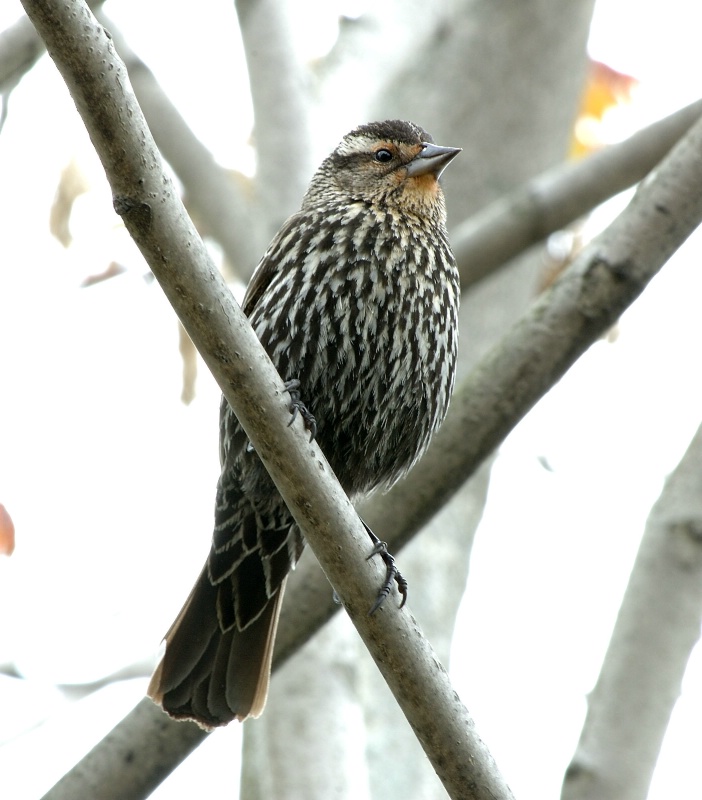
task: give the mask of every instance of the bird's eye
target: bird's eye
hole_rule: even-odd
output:
[[[393,155],[391,151],[387,149],[383,148],[376,151],[374,155],[375,160],[381,163],[387,163],[393,159]]]

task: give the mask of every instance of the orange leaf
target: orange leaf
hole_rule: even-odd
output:
[[[577,118],[570,154],[574,158],[587,154],[602,144],[599,134],[599,129],[606,112],[615,107],[624,105],[630,102],[633,89],[638,85],[637,79],[630,75],[618,71],[601,62],[592,60],[590,64],[589,71]]]
[[[14,525],[10,516],[4,505],[0,504],[0,555],[5,555],[9,556],[13,553],[15,545],[15,532]]]

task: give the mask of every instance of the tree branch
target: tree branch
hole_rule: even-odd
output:
[[[387,602],[382,614],[368,615],[368,600],[374,596],[384,573],[377,560],[367,561],[368,543],[367,533],[315,442],[309,443],[302,424],[292,426],[284,386],[247,321],[212,264],[167,175],[162,170],[159,155],[110,38],[82,1],[59,5],[50,0],[23,0],[24,7],[66,82],[108,176],[112,188],[114,205],[220,386],[323,567],[349,615],[414,730],[451,798],[507,798],[512,797],[465,709],[410,612]],[[102,784],[101,795],[118,788]]]
[[[0,93],[6,94],[12,91],[23,77],[39,59],[44,52],[44,47],[30,21],[25,17],[20,19],[14,24],[0,33]]]
[[[124,38],[100,9],[104,0],[93,0],[89,5],[96,10],[97,18],[111,31],[116,47],[127,67],[133,88],[159,149],[183,184],[191,210],[207,224],[208,231],[220,244],[233,268],[245,279],[249,277],[258,262],[262,248],[249,233],[251,229],[250,209],[232,176],[227,174],[192,132],[183,118],[159,85],[148,67],[131,49]],[[9,93],[45,51],[44,44],[29,19],[25,17],[0,34],[0,91]]]
[[[700,428],[678,466],[668,479],[650,514],[597,684],[588,699],[588,712],[579,743],[565,777],[561,800],[645,800],[672,711],[681,692],[682,681],[692,651],[699,638],[702,619],[702,432]]]
[[[211,153],[194,134],[177,109],[166,95],[149,68],[129,46],[120,32],[104,14],[97,14],[98,19],[111,33],[116,48],[128,71],[132,87],[160,152],[168,162],[183,185],[189,210],[206,226],[208,232],[221,246],[231,266],[245,282],[252,273],[262,251],[255,237],[250,235],[252,223],[250,208],[243,188],[245,179],[240,175],[238,181],[218,164]]]
[[[466,289],[534,244],[566,226],[598,205],[644,178],[684,134],[702,115],[702,99],[641,130],[625,141],[599,151],[586,158],[559,166],[537,177],[511,194],[499,199],[452,230],[452,241],[460,272],[462,289]]]

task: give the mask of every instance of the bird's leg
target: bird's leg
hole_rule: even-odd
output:
[[[284,382],[285,389],[290,395],[291,401],[289,407],[290,412],[292,416],[287,426],[291,426],[299,413],[304,422],[306,428],[310,433],[310,442],[316,438],[317,430],[316,419],[301,400],[301,396],[299,390],[301,384],[298,379],[293,379]],[[246,446],[246,452],[249,453],[255,452],[255,448],[249,440]]]
[[[317,424],[314,416],[302,401],[299,389],[301,385],[299,379],[294,379],[285,381],[285,389],[289,394],[291,399],[290,410],[292,417],[287,426],[291,426],[299,412],[304,422],[306,428],[310,433],[310,442],[316,438],[317,430]]]
[[[394,557],[387,551],[387,544],[379,539],[365,522],[361,520],[373,544],[373,549],[367,557],[369,559],[376,555],[380,555],[386,566],[386,577],[384,582],[379,591],[375,601],[369,611],[369,615],[371,615],[380,608],[390,593],[394,581],[402,598],[399,608],[402,608],[407,600],[408,588],[408,584],[396,566]]]

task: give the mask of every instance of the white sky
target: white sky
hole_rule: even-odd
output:
[[[0,663],[14,663],[28,680],[0,677],[0,780],[18,800],[38,797],[144,694],[145,679],[124,680],[75,703],[54,685],[94,681],[128,664],[152,660],[160,636],[179,607],[207,552],[217,465],[217,388],[202,368],[195,402],[187,409],[179,402],[180,369],[175,318],[117,220],[97,162],[52,64],[45,58],[12,95],[8,120],[0,138],[0,203],[5,261],[0,270],[0,493],[17,526],[17,552],[0,562]],[[699,360],[699,236],[687,245],[621,321],[616,343],[599,342],[533,412],[503,447],[493,475],[489,505],[475,546],[471,581],[458,632],[453,668],[456,685],[520,800],[555,798],[574,747],[648,509],[700,423],[702,386],[692,365]],[[205,0],[193,19],[191,6],[123,0],[106,7],[204,142],[224,165],[242,167],[251,119],[248,101],[221,103],[198,74],[227,74],[245,69],[233,30],[233,3]],[[601,0],[593,29],[591,55],[642,80],[635,108],[623,127],[634,128],[697,98],[702,64],[699,30],[687,0],[668,1],[662,16],[657,4],[620,0]],[[695,767],[702,734],[700,653],[693,658],[649,799],[702,796],[702,778]],[[153,797],[162,800],[201,795],[203,773],[230,784],[239,731],[232,726],[209,740]],[[46,221],[60,171],[76,155],[93,186],[78,202],[72,226],[76,242],[68,252],[48,236]],[[86,290],[78,285],[115,259],[129,268],[123,276]],[[332,4],[306,1],[305,9],[323,24],[314,46],[328,41]],[[6,0],[0,7],[0,30],[22,14],[18,1]],[[229,777],[211,765],[220,759]]]

